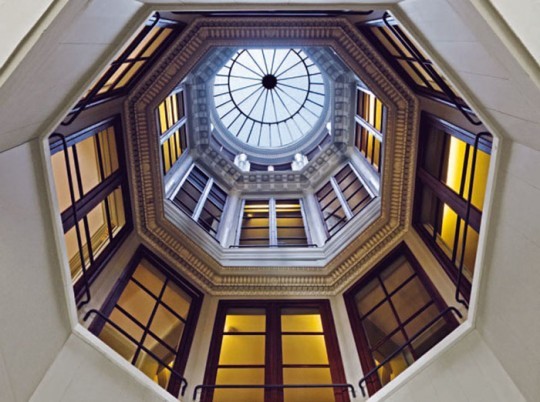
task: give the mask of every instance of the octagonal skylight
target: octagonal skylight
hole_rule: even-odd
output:
[[[301,49],[239,49],[216,75],[214,83],[214,100],[217,113],[229,134],[247,145],[259,148],[279,148],[299,141],[313,131],[319,121],[325,106],[325,87],[322,73],[314,62]]]

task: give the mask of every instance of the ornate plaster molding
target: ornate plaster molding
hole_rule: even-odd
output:
[[[132,91],[125,102],[125,123],[136,228],[143,241],[149,244],[183,274],[209,293],[217,295],[309,295],[318,296],[335,294],[360,276],[378,259],[397,243],[410,225],[419,109],[416,97],[353,26],[344,19],[336,18],[307,19],[267,18],[245,18],[236,20],[215,18],[196,20],[176,41]],[[280,45],[330,47],[357,76],[387,105],[389,117],[384,147],[384,163],[381,192],[381,216],[356,238],[351,240],[342,253],[323,268],[311,267],[223,267],[165,217],[159,153],[158,136],[154,122],[154,108],[202,59],[207,52],[214,47],[253,46],[254,42],[259,46]],[[278,171],[271,176],[276,180]]]

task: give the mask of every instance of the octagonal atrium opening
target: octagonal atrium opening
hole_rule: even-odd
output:
[[[195,380],[202,383],[202,400],[217,400],[219,385],[229,383],[283,386],[302,369],[312,385],[323,384],[328,388],[321,401],[348,401],[355,391],[350,375],[360,377],[360,390],[374,394],[451,333],[465,320],[473,282],[493,139],[454,86],[401,25],[384,9],[361,12],[331,12],[285,15],[160,12],[153,15],[87,91],[49,139],[50,161],[64,239],[62,246],[82,324],[161,387],[176,396],[186,391],[189,366],[205,376]],[[342,362],[333,318],[348,321],[352,331],[347,342],[356,345],[361,373],[352,373]],[[207,366],[188,356],[195,335],[200,333],[207,356]],[[273,348],[288,350],[287,356],[235,353],[264,345],[271,338]],[[197,325],[198,316],[215,314],[215,331],[202,331]],[[239,400],[243,388],[232,400],[252,402],[264,394],[247,393]],[[251,335],[252,345],[241,343]],[[267,366],[283,368],[269,373]]]

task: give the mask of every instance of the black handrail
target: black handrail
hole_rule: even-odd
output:
[[[139,345],[139,342],[126,331],[108,317],[96,309],[92,309],[85,314],[83,321],[86,322],[90,316],[90,315],[95,314],[112,326],[129,340],[140,347],[140,348],[161,365],[165,368],[170,371],[172,375],[179,378],[182,386],[180,394],[184,397],[188,383],[186,379],[173,368],[172,368],[149,349],[143,345]]]
[[[277,389],[294,388],[298,389],[307,388],[346,388],[351,391],[353,398],[356,398],[356,393],[353,385],[349,384],[270,384],[266,385],[238,384],[228,384],[218,385],[202,384],[196,386],[193,393],[193,401],[196,401],[199,390],[206,389]]]
[[[445,315],[450,312],[452,312],[458,316],[459,318],[463,318],[462,314],[454,307],[448,307],[437,315],[436,317],[418,331],[414,336],[410,338],[402,345],[366,374],[359,382],[359,387],[363,396],[365,397],[366,393],[363,385],[372,375],[377,373],[377,371],[391,360],[400,353],[415,340],[424,332]]]
[[[80,106],[77,106],[72,110],[73,114],[66,120],[61,122],[61,126],[67,126],[71,125],[84,110],[93,102],[95,97],[99,91],[108,80],[111,76],[112,77],[117,70],[113,70],[109,68],[96,84],[94,86],[89,93],[85,98]],[[125,51],[118,59],[112,62],[110,67],[117,65],[124,63],[128,59],[130,52]],[[161,18],[159,13],[155,12],[155,19],[150,26],[150,30],[154,28],[157,25]]]
[[[479,142],[481,137],[492,136],[489,132],[481,132],[476,134],[473,147],[473,154],[471,166],[470,179],[466,211],[464,225],[464,231],[462,240],[462,244],[460,262],[458,269],[458,275],[456,283],[455,300],[461,304],[468,308],[469,304],[465,299],[460,298],[460,290],[463,273],[465,250],[471,210],[472,204],[472,197],[475,174]]]
[[[86,299],[78,304],[77,306],[78,310],[91,301],[91,297],[90,286],[88,280],[81,235],[78,219],[78,211],[75,198],[73,179],[71,171],[71,165],[69,157],[68,147],[66,139],[64,135],[59,133],[52,133],[49,138],[55,137],[59,138],[62,143],[62,146],[66,168],[70,198],[73,217],[76,234],[77,242],[82,273],[82,278],[86,295]],[[74,167],[78,170],[78,164]]]
[[[409,52],[411,53],[416,62],[423,66],[424,69],[437,84],[448,98],[470,123],[476,126],[482,125],[482,123],[477,117],[476,121],[470,116],[472,115],[477,116],[473,111],[469,112],[465,110],[458,100],[454,92],[433,68],[431,65],[426,65],[427,60],[425,60],[415,47],[409,44],[408,38],[404,38],[400,32],[387,20],[393,17],[386,11],[383,16],[383,21],[386,26]]]

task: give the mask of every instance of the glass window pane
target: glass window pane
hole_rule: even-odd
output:
[[[249,309],[228,309],[223,331],[232,333],[241,332],[266,332],[266,311],[263,309]]]
[[[285,308],[281,310],[281,328],[282,332],[323,332],[323,328],[322,324],[321,315],[318,309]]]
[[[167,309],[160,305],[157,310],[150,327],[151,331],[160,339],[170,346],[172,349],[176,350],[181,340],[185,325],[182,321],[177,318]]]
[[[113,311],[109,317],[111,321],[112,321],[119,326],[137,341],[140,341],[143,335],[144,331],[139,324],[134,321],[122,312],[117,308],[114,308]]]
[[[78,143],[72,147],[72,151],[76,147],[77,154],[80,168],[83,191],[86,194],[98,184],[101,180],[99,170],[95,138],[92,136]]]
[[[264,368],[258,369],[251,368],[247,369],[231,368],[221,368],[217,370],[216,380],[216,384],[264,384]],[[260,389],[215,389],[212,401],[215,402],[264,402],[264,389]]]
[[[410,263],[405,256],[401,256],[389,265],[380,275],[385,287],[389,293],[391,293],[404,282],[412,275],[415,273]]]
[[[106,323],[98,337],[102,340],[102,341],[118,353],[125,359],[129,361],[132,359],[136,350],[136,345],[133,343],[126,337],[112,326]]]
[[[79,279],[82,274],[82,269],[81,265],[79,248],[77,238],[76,226],[74,226],[64,234],[64,239],[66,246],[67,256],[68,258],[73,282]],[[83,253],[85,267],[89,267],[89,255],[88,251],[85,232],[83,228],[82,221],[78,223]]]
[[[125,211],[124,207],[122,187],[118,187],[108,196],[109,210],[113,235],[115,235],[125,226],[126,222]]]
[[[187,294],[183,290],[173,283],[169,281],[165,290],[161,301],[183,318],[186,319],[188,314],[192,298]]]
[[[325,335],[282,335],[282,350],[283,364],[328,364],[328,358],[324,336]]]
[[[283,368],[283,384],[332,384],[332,380],[330,370],[329,368]],[[330,402],[335,400],[333,388],[304,388],[302,389],[284,389],[284,402],[304,402],[308,401],[313,402]]]
[[[370,347],[375,347],[379,341],[398,327],[398,323],[392,310],[389,303],[384,303],[365,318],[362,322]]]
[[[376,279],[371,281],[367,284],[356,294],[355,298],[357,307],[361,317],[365,315],[371,309],[385,298],[385,294],[378,280]]]
[[[162,289],[165,280],[165,276],[151,265],[146,259],[142,259],[139,263],[136,269],[133,274],[133,278],[142,284],[154,295],[158,297]]]
[[[166,388],[171,376],[170,370],[166,369],[162,363],[157,361],[150,355],[146,351],[141,351],[134,365],[138,368],[152,380],[157,383],[162,387]],[[171,356],[169,360],[164,362],[170,367],[172,366],[173,362],[173,357]]]
[[[268,200],[260,201],[253,201],[249,200],[245,202],[240,239],[240,245],[255,245],[264,246],[270,244],[269,219],[269,209]]]
[[[220,365],[265,365],[265,335],[225,335],[223,336],[219,362]]]
[[[431,297],[422,284],[418,277],[415,277],[390,298],[393,304],[401,321],[404,322],[429,302],[431,301]]]
[[[445,320],[446,317],[442,317],[431,325],[424,331],[419,334],[424,327],[440,313],[437,308],[433,306],[425,311],[408,325],[405,328],[410,337],[418,334],[420,335],[411,343],[417,356],[421,356],[438,343],[452,331]]]
[[[247,369],[237,369],[221,368],[217,370],[216,384],[264,384],[264,369],[255,369],[251,368]],[[264,389],[215,389],[212,401],[217,402],[255,402],[264,402]]]
[[[147,324],[156,301],[136,284],[130,281],[124,290],[117,303],[128,312],[143,325]]]
[[[276,200],[276,219],[278,242],[279,245],[303,245],[307,244],[307,239],[299,200]]]

